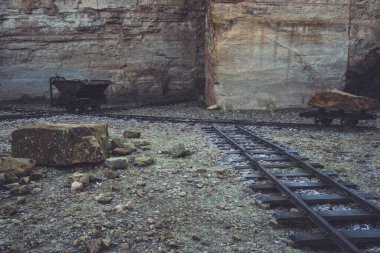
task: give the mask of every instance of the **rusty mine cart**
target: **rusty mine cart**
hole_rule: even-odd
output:
[[[50,77],[50,99],[52,107],[57,107],[66,108],[67,111],[72,111],[79,110],[77,111],[99,110],[102,103],[106,103],[106,98],[104,94],[105,89],[113,82],[106,80],[70,80],[63,77],[57,77]],[[58,90],[58,94],[54,94],[55,89]]]
[[[377,116],[376,113],[369,113],[366,111],[375,110],[380,107],[380,102],[375,99],[359,96],[336,90],[328,90],[315,93],[307,103],[315,109],[300,113],[300,117],[313,118],[315,123],[324,126],[329,126],[334,119],[339,119],[342,126],[354,127],[358,124],[359,120],[375,120]]]

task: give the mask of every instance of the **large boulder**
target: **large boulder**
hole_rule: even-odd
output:
[[[18,129],[12,133],[12,156],[17,157],[23,157],[36,160],[38,164],[44,165],[61,166],[66,166],[75,164],[88,163],[94,164],[102,162],[109,156],[108,135],[108,125],[102,123],[94,124],[50,124],[28,125]]]
[[[324,91],[318,92],[312,95],[308,103],[310,106],[321,109],[338,109],[359,111],[360,110],[372,110],[376,109],[380,107],[380,102],[375,99],[361,96],[358,96],[338,90],[330,89]]]

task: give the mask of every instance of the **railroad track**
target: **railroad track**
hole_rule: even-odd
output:
[[[293,207],[292,211],[275,212],[273,216],[277,223],[285,224],[294,226],[300,223],[311,222],[319,228],[320,233],[294,233],[291,237],[296,246],[305,246],[312,247],[319,246],[336,245],[344,252],[361,252],[372,243],[380,248],[380,229],[377,229],[380,219],[380,209],[370,200],[376,198],[372,195],[359,192],[355,184],[342,181],[336,171],[323,169],[323,165],[311,163],[307,157],[302,157],[295,151],[267,140],[246,127],[237,126],[220,128],[214,125],[203,130],[210,135],[216,145],[231,157],[230,161],[236,169],[249,170],[241,177],[245,180],[254,181],[250,186],[254,191],[269,192],[277,192],[273,195],[265,195],[260,200],[261,204],[271,207],[286,206]],[[293,211],[295,206],[298,211]]]
[[[34,110],[25,111],[17,110],[17,111],[3,115],[0,114],[0,121],[24,119],[37,118],[45,118],[64,115],[80,115],[101,117],[105,117],[113,119],[131,120],[132,119],[141,121],[158,122],[178,123],[193,124],[203,124],[208,125],[212,124],[229,125],[261,126],[269,126],[283,128],[303,128],[320,129],[324,128],[337,129],[346,129],[348,128],[340,125],[323,126],[309,123],[297,123],[275,122],[256,121],[246,120],[222,119],[213,119],[191,118],[170,117],[160,116],[153,116],[129,114],[115,114],[104,112],[68,112],[64,111]],[[349,129],[358,129],[362,130],[373,129],[376,127],[359,126],[354,127],[349,127]]]

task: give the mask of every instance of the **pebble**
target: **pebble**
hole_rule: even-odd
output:
[[[148,224],[153,224],[154,223],[154,219],[152,218],[148,218],[147,221]]]
[[[112,155],[117,156],[126,156],[131,154],[135,151],[132,149],[120,148],[116,148],[112,150]]]
[[[16,202],[18,205],[21,205],[26,203],[26,197],[17,197]]]
[[[180,192],[179,191],[178,196],[182,197],[186,196],[187,193],[185,192]]]
[[[123,137],[126,138],[140,138],[141,136],[141,132],[135,131],[125,130],[123,134]]]
[[[3,215],[9,215],[7,216],[13,215],[17,212],[17,208],[14,206],[7,204],[0,206],[0,214]]]
[[[121,243],[120,246],[123,250],[128,250],[130,247],[128,242],[123,242],[125,243]]]
[[[75,172],[73,175],[73,180],[78,182],[82,183],[84,187],[88,186],[90,181],[89,175],[88,175],[84,173],[79,172]]]
[[[28,186],[26,185],[22,185],[22,186],[14,188],[11,189],[10,192],[15,195],[21,195],[30,193],[30,190]]]
[[[100,204],[110,204],[112,202],[113,198],[111,196],[107,196],[103,194],[101,194],[97,196],[96,195],[95,200]]]
[[[155,162],[153,158],[148,156],[143,155],[143,156],[136,157],[135,161],[135,165],[140,167],[144,167],[154,164],[154,162]]]
[[[201,237],[197,235],[193,235],[192,238],[193,241],[201,241]]]
[[[105,166],[109,168],[117,170],[120,169],[126,169],[128,166],[128,159],[124,157],[112,157],[105,160]]]
[[[72,183],[71,186],[71,191],[74,192],[78,192],[82,191],[84,187],[82,183],[76,181]]]
[[[111,169],[108,169],[104,171],[104,176],[109,179],[114,179],[119,177],[119,174],[115,171]]]
[[[134,147],[140,148],[142,147],[151,145],[151,142],[150,142],[146,140],[136,140],[138,141],[135,141],[132,143],[136,146]]]
[[[112,150],[118,148],[123,148],[123,141],[119,139],[112,139],[110,142],[110,149]]]

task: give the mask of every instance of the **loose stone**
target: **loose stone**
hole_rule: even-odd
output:
[[[148,156],[142,155],[144,156],[140,156],[135,159],[135,165],[140,167],[144,167],[154,164],[154,162],[155,162],[153,158]]]
[[[71,191],[73,192],[77,192],[82,191],[84,187],[82,183],[76,181],[72,183],[71,186]]]
[[[126,130],[125,132],[124,130],[123,136],[126,138],[140,138],[141,136],[141,132],[134,131],[130,131]]]
[[[128,159],[124,157],[112,157],[105,160],[105,166],[109,168],[118,170],[119,169],[126,169],[128,166]]]

